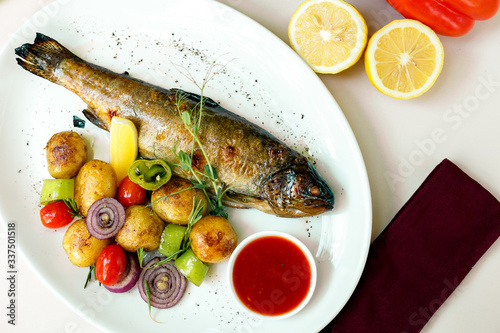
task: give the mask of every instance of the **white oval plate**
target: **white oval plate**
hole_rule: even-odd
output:
[[[118,3],[98,0],[78,1],[61,0],[50,4],[28,20],[9,41],[0,56],[0,149],[3,159],[0,169],[0,210],[3,223],[17,222],[18,246],[33,269],[52,291],[77,312],[103,330],[126,332],[180,332],[275,332],[279,331],[317,332],[330,322],[345,304],[357,284],[365,263],[371,235],[371,200],[366,171],[358,145],[343,114],[329,92],[319,79],[289,47],[269,31],[245,16],[217,2],[205,0],[154,0],[146,2],[123,0]],[[118,72],[125,71],[148,82],[169,88],[176,87],[199,93],[189,77],[200,83],[212,61],[227,65],[225,69],[213,77],[204,92],[225,107],[265,128],[293,147],[312,156],[317,162],[317,169],[335,190],[336,206],[332,212],[311,218],[282,219],[253,210],[233,210],[229,211],[232,224],[241,239],[258,231],[271,230],[287,232],[302,241],[317,258],[318,279],[315,293],[307,307],[295,316],[279,322],[254,318],[240,311],[227,290],[226,263],[211,266],[208,277],[200,288],[190,284],[181,302],[170,310],[153,310],[152,315],[161,325],[149,319],[147,305],[139,296],[137,288],[126,294],[111,294],[94,283],[83,289],[88,270],[74,266],[68,260],[61,244],[66,227],[55,231],[44,228],[39,221],[39,196],[42,180],[49,177],[43,147],[53,133],[71,128],[74,114],[81,117],[85,104],[70,92],[21,69],[15,62],[14,47],[33,40],[37,31],[52,37],[86,60]],[[94,158],[108,160],[108,133],[98,129],[87,121],[84,133],[92,141]]]

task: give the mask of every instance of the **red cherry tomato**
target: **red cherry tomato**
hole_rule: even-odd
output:
[[[98,257],[95,268],[96,276],[97,280],[103,284],[109,286],[116,284],[121,278],[125,270],[127,262],[126,256],[124,251],[119,244],[113,244],[109,245],[103,249]]]
[[[40,211],[40,217],[43,225],[48,228],[59,228],[64,226],[70,223],[73,219],[73,217],[69,207],[68,207],[64,201],[55,201],[44,206]]]
[[[124,207],[141,204],[144,202],[146,194],[146,190],[139,185],[131,181],[127,175],[121,182],[118,189],[118,200]]]

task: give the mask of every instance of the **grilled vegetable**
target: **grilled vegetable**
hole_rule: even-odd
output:
[[[112,292],[117,293],[123,293],[128,291],[133,288],[136,284],[139,278],[141,270],[139,264],[139,262],[136,253],[125,252],[127,260],[127,264],[124,272],[121,278],[118,282],[111,286],[105,286],[106,289]]]
[[[80,219],[71,224],[67,230],[63,238],[63,246],[67,254],[70,261],[75,265],[81,267],[87,267],[96,263],[98,257],[102,250],[112,242],[111,239],[101,240],[94,238],[96,237],[91,236],[88,230],[84,219]]]
[[[91,235],[99,239],[106,239],[114,237],[124,225],[126,215],[124,207],[114,198],[103,198],[94,202],[89,208],[86,221],[87,221],[87,227]]]
[[[120,281],[125,271],[127,264],[127,258],[125,252],[119,245],[115,244],[111,244],[102,250],[97,259],[95,268],[96,274],[96,279],[100,282],[106,286],[111,286],[115,285],[119,281]]]
[[[164,222],[158,217],[154,213],[151,209],[145,206],[134,205],[134,206],[127,207],[125,223],[116,235],[115,238],[116,242],[123,247],[126,251],[135,252],[140,248],[144,248],[145,251],[151,251],[158,248],[163,230],[165,226]]]
[[[53,135],[48,142],[46,146],[46,154],[49,172],[53,178],[64,178],[68,179],[76,176],[79,170],[87,160],[87,148],[85,143],[81,136],[75,132],[69,131],[64,131]]]
[[[198,137],[212,166],[218,174],[217,182],[229,188],[223,199],[225,204],[240,208],[251,207],[282,217],[296,217],[320,214],[333,209],[334,199],[333,192],[305,157],[293,150],[268,132],[243,118],[223,108],[208,98],[177,90],[170,90],[150,85],[127,75],[120,75],[83,61],[56,41],[42,34],[37,34],[34,44],[24,44],[16,49],[18,64],[24,69],[73,91],[89,105],[84,113],[88,119],[101,128],[108,130],[113,116],[119,116],[133,121],[139,132],[139,154],[146,159],[159,159],[178,164],[177,154],[171,147],[176,147],[178,151],[190,151],[193,146],[193,136],[186,131],[180,115],[181,111],[191,110],[202,103],[203,118],[197,129]],[[199,148],[194,148],[191,161],[193,169],[203,171],[207,163]],[[194,176],[179,166],[175,166],[172,171],[175,175],[190,179]]]
[[[74,199],[74,179],[45,179],[43,183],[41,192],[40,197],[40,204],[45,205],[53,201],[68,199]]]
[[[183,296],[186,286],[186,279],[172,263],[165,263],[156,267],[153,266],[161,260],[157,256],[147,263],[140,276],[138,289],[142,298],[153,307],[164,309],[169,308],[177,304]]]
[[[117,189],[117,182],[115,172],[109,163],[98,160],[91,160],[82,167],[75,179],[75,200],[80,211],[86,217],[89,207],[96,201],[102,198],[115,196]]]
[[[202,215],[207,213],[208,203],[206,198],[200,190],[193,187],[190,181],[179,177],[173,177],[168,183],[152,193],[151,197],[152,207],[156,214],[162,219],[167,222],[183,225],[187,225],[188,223],[193,204],[193,199],[195,196],[197,201],[202,201],[203,209],[201,213]]]
[[[40,213],[40,217],[43,225],[48,228],[59,228],[67,225],[72,221],[74,217],[72,212],[68,206],[65,201],[54,201],[45,206],[41,208]]]
[[[486,20],[494,16],[498,10],[500,4],[500,0],[423,0],[419,1],[409,0],[388,0],[386,1],[406,18],[417,20],[427,25],[437,33],[443,35],[456,37],[464,35],[472,29],[476,20]]]
[[[153,191],[159,188],[170,180],[171,174],[171,169],[164,161],[160,160],[135,160],[129,168],[128,172],[128,176],[131,181],[139,185],[145,189]]]
[[[121,204],[126,207],[133,205],[139,205],[143,203],[146,197],[146,190],[142,187],[136,183],[132,182],[127,175],[120,183],[118,190],[118,199]]]
[[[218,263],[224,261],[229,258],[236,247],[238,241],[237,236],[227,219],[219,216],[206,216],[201,219],[193,226],[190,234],[191,248],[197,257],[202,261],[208,263]]]
[[[175,265],[179,270],[188,280],[194,284],[199,287],[202,283],[209,270],[209,266],[201,261],[194,253],[190,247],[180,256],[175,260]]]
[[[162,234],[161,241],[158,251],[163,255],[167,257],[167,258],[173,255],[182,248],[181,247],[187,227],[179,225],[169,223],[165,228]]]

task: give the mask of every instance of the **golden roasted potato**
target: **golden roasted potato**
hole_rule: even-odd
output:
[[[164,185],[153,192],[151,197],[152,207],[156,214],[163,220],[167,222],[183,225],[188,225],[189,217],[193,207],[193,198],[196,196],[197,201],[202,200],[203,207],[202,215],[206,214],[208,210],[208,203],[206,197],[202,191],[198,189],[187,189],[193,186],[189,180],[177,177],[173,177]]]
[[[219,216],[208,216],[204,217],[194,224],[191,230],[189,238],[191,239],[191,248],[197,257],[202,261],[208,263],[218,263],[228,259],[236,247],[238,241],[237,236],[227,219]]]
[[[100,240],[90,235],[84,219],[81,219],[74,222],[67,230],[63,238],[63,247],[67,254],[70,261],[75,265],[81,267],[87,267],[92,265],[96,262],[99,255],[104,248],[112,242],[112,239]]]
[[[80,169],[85,163],[87,159],[87,147],[82,137],[78,133],[71,131],[64,131],[55,134],[50,138],[45,147],[49,173],[52,177],[60,179],[69,179],[75,177],[78,173]]]
[[[146,251],[151,251],[156,249],[160,245],[162,233],[166,224],[148,207],[139,205],[128,206],[126,210],[126,217],[125,224],[115,237],[115,241],[127,251],[131,252],[135,252],[142,247]]]
[[[74,197],[81,214],[86,216],[89,208],[95,201],[105,197],[114,197],[116,193],[118,184],[115,172],[111,165],[106,162],[98,160],[91,160],[83,165],[75,179],[75,192]]]

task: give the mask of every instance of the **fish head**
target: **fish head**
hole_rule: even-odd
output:
[[[292,165],[275,173],[266,179],[263,188],[263,195],[275,214],[282,217],[300,217],[317,215],[332,210],[334,206],[334,196],[333,192],[327,183],[318,173],[309,161],[306,160]]]

